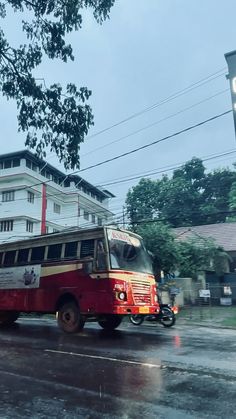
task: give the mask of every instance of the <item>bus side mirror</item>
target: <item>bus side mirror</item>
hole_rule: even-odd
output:
[[[93,262],[91,261],[87,261],[83,263],[83,269],[85,273],[90,274],[93,272]]]

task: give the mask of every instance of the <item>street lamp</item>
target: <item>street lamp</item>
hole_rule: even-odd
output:
[[[230,52],[225,54],[225,57],[228,67],[229,74],[227,76],[230,82],[230,87],[232,103],[233,115],[234,120],[235,136],[236,134],[236,50]]]

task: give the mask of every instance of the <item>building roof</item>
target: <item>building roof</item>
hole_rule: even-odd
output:
[[[229,223],[223,223],[203,225],[197,226],[183,227],[175,228],[172,230],[176,236],[176,240],[180,241],[198,237],[198,238],[202,237],[206,239],[209,238],[213,239],[218,246],[222,246],[226,251],[236,251],[236,222],[231,222]]]
[[[100,188],[93,185],[79,176],[75,174],[66,174],[59,170],[55,167],[48,163],[47,161],[40,158],[34,153],[26,149],[18,151],[0,155],[0,161],[17,158],[27,158],[33,162],[40,167],[44,167],[49,170],[53,174],[54,174],[60,178],[70,180],[82,186],[86,187],[91,191],[93,191],[99,195],[104,198],[111,198],[115,196],[112,193],[105,189],[104,190]]]

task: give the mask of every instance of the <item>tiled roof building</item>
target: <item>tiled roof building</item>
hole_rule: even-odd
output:
[[[174,228],[173,231],[176,236],[177,240],[185,240],[198,237],[209,238],[213,239],[218,246],[222,246],[227,252],[236,252],[236,222],[232,222],[228,223],[223,223],[203,225],[198,226],[184,227]]]

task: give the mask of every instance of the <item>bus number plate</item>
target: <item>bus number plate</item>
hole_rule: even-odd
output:
[[[149,307],[140,307],[139,310],[140,315],[141,314],[145,314],[149,313]]]

